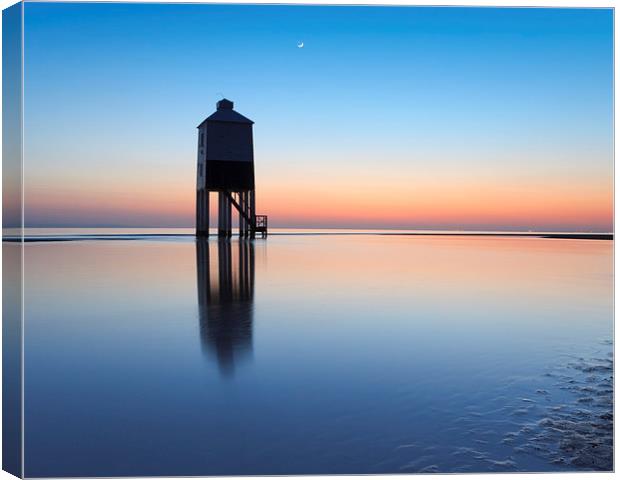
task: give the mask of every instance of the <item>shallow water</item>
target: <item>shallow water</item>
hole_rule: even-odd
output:
[[[25,247],[25,475],[30,476],[196,475],[249,474],[607,470],[612,469],[612,241],[525,238],[308,235],[271,237],[253,242],[195,241],[190,237],[28,243]]]

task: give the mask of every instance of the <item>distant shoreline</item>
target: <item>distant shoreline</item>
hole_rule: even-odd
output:
[[[558,233],[508,232],[504,233],[498,232],[487,233],[481,232],[447,232],[443,233],[439,232],[335,232],[272,232],[269,236],[342,236],[363,235],[372,236],[376,235],[383,236],[406,236],[479,237],[509,237],[555,239],[602,240],[610,241],[614,239],[614,234],[594,233]],[[64,235],[31,235],[23,237],[23,243],[42,242],[57,242],[99,240],[133,240],[167,238],[195,238],[195,234],[171,233],[163,233],[143,234],[86,234]],[[22,241],[21,237],[8,236],[3,238],[3,242],[18,243]],[[214,239],[219,238],[214,234],[207,237]],[[238,236],[233,235],[232,240]]]
[[[379,235],[409,235],[413,236],[424,235],[447,236],[473,236],[496,237],[512,237],[560,239],[576,239],[599,240],[613,240],[613,234],[591,233],[507,233],[447,233],[443,234],[431,233],[421,233],[379,233]]]

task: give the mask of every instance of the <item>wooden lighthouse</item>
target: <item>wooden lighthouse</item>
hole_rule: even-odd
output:
[[[196,208],[196,235],[206,237],[209,233],[209,192],[218,192],[218,237],[232,237],[233,206],[238,214],[239,236],[254,238],[257,232],[266,237],[267,232],[267,217],[263,215],[259,216],[255,214],[255,187],[252,121],[233,110],[233,102],[224,98],[217,103],[217,110],[203,121],[198,127],[197,185]]]

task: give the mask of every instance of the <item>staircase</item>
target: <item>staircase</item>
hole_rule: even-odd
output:
[[[240,216],[244,218],[250,228],[251,237],[253,238],[255,233],[260,233],[262,238],[266,238],[268,231],[268,219],[267,215],[254,215],[254,218],[246,213],[246,209],[242,207],[230,191],[223,192],[237,210]]]

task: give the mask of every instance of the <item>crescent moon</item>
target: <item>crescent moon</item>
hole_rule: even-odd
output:
[[[297,44],[298,49],[299,48],[303,48],[304,46],[304,42],[301,42]]]

